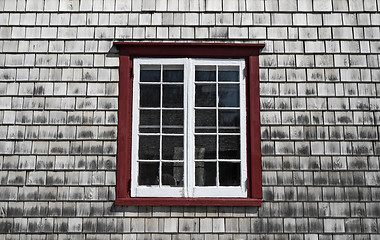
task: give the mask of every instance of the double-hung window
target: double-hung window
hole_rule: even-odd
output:
[[[213,44],[157,44],[135,43],[116,43],[120,48],[120,79],[117,183],[116,204],[123,205],[259,205],[261,201],[261,176],[258,95],[258,50],[260,45],[216,45],[220,52],[212,53]]]

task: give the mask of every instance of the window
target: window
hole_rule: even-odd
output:
[[[258,51],[264,45],[242,44],[192,44],[144,43],[116,43],[120,50],[119,116],[116,205],[261,205],[261,176],[258,79]]]
[[[177,59],[150,59],[138,58],[133,61],[134,71],[133,109],[131,197],[247,197],[246,142],[245,76],[245,60],[205,60],[181,58]]]

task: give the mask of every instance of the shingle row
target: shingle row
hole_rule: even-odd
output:
[[[294,0],[238,0],[234,1],[224,0],[209,0],[207,1],[193,0],[111,0],[106,2],[94,0],[52,0],[48,1],[38,0],[20,0],[16,1],[8,0],[2,0],[0,3],[0,10],[9,11],[50,11],[55,12],[96,11],[138,11],[136,12],[145,11],[209,11],[213,12],[226,11],[267,11],[293,12],[295,11],[308,12],[312,11],[317,12],[329,12],[333,11],[340,12],[351,12],[374,11],[378,9],[379,2],[375,0],[371,1],[343,0],[304,0],[300,1]]]
[[[274,13],[262,12],[254,13],[244,12],[240,13],[236,12],[199,13],[189,12],[183,12],[179,13],[167,12],[133,13],[129,12],[123,13],[56,13],[8,13],[4,12],[0,14],[0,25],[17,27],[22,26],[38,26],[42,27],[51,26],[85,26],[89,27],[124,26],[222,26],[245,26],[249,25],[262,26],[317,27],[331,27],[342,28],[350,26],[372,27],[379,26],[380,20],[380,14],[375,12],[357,13],[299,13]]]

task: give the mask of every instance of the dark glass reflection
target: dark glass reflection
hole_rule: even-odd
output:
[[[195,132],[197,133],[201,133],[201,132],[205,133],[216,132],[216,109],[196,109],[195,112]]]
[[[140,107],[160,107],[160,96],[161,94],[160,89],[160,85],[146,84],[141,84],[140,87]]]
[[[237,84],[219,84],[218,91],[219,103],[219,107],[239,107],[239,85]]]
[[[166,82],[183,82],[184,75],[183,70],[165,70],[163,71],[164,77],[163,81]]]
[[[150,160],[155,160],[159,159],[160,140],[160,136],[140,136],[139,139],[139,159]]]
[[[184,182],[183,179],[183,163],[179,162],[163,162],[162,165],[162,185],[168,185],[174,187],[182,187]]]
[[[198,186],[216,186],[216,162],[196,162],[195,165],[195,185]]]
[[[159,183],[159,163],[157,162],[139,162],[139,167],[138,184],[141,185],[158,185]]]
[[[140,110],[140,132],[143,133],[159,133],[160,129],[160,110]]]
[[[162,158],[165,160],[182,160],[183,158],[183,136],[163,136],[162,139]]]
[[[182,108],[183,106],[183,85],[164,85],[163,88],[163,107],[170,108]]]
[[[224,132],[222,133],[231,132],[239,132],[240,122],[240,110],[219,110],[218,117],[219,128],[219,132]]]
[[[183,133],[184,117],[184,115],[183,110],[163,110],[162,122],[163,126],[163,133],[179,133],[179,134]]]
[[[219,185],[222,186],[240,186],[241,179],[240,174],[240,163],[226,162],[219,162]]]
[[[216,159],[216,136],[214,135],[196,135],[195,138],[195,159]]]
[[[196,84],[195,91],[195,107],[216,107],[216,84]]]
[[[160,74],[161,74],[159,69],[157,70],[141,70],[140,73],[140,81],[143,82],[160,82]]]
[[[216,81],[216,72],[215,70],[213,71],[195,71],[195,81]]]
[[[237,71],[219,71],[218,74],[218,81],[233,82],[239,82],[239,72]]]
[[[223,135],[219,136],[219,159],[240,159],[240,136],[238,135],[234,135],[228,136]]]

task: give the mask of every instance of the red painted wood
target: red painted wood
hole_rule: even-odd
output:
[[[262,201],[261,147],[260,124],[259,83],[259,67],[258,56],[260,49],[264,47],[264,44],[231,44],[209,43],[137,43],[117,42],[113,44],[120,48],[120,69],[119,92],[118,151],[117,168],[116,205],[135,205],[190,206],[260,206]],[[130,193],[131,166],[132,122],[132,110],[133,88],[131,71],[132,67],[132,61],[134,57],[158,57],[162,58],[177,57],[212,58],[245,58],[248,71],[246,71],[247,77],[247,156],[248,177],[249,181],[248,186],[248,198],[131,198]]]
[[[149,206],[261,206],[262,201],[261,199],[239,198],[127,198],[125,199],[116,199],[115,205],[131,205],[144,206],[142,205]]]
[[[119,46],[157,46],[155,47],[164,46],[176,46],[174,47],[183,46],[196,46],[194,47],[203,46],[220,46],[229,48],[230,47],[235,47],[248,48],[252,47],[261,48],[265,47],[265,44],[247,43],[202,43],[196,42],[198,43],[191,42],[193,43],[169,42],[114,42],[114,45]]]
[[[248,177],[247,186],[247,195],[250,199],[252,196],[251,191],[251,187],[252,189],[250,178],[251,180],[251,164],[250,151],[251,153],[250,138],[250,114],[249,116],[250,110],[250,106],[249,108],[250,100],[250,96],[249,79],[250,81],[249,74],[249,57],[245,59],[245,69],[246,89],[246,131],[247,135],[246,142],[246,147],[247,159],[246,157],[247,163],[247,175],[248,173],[247,179]]]
[[[153,43],[139,42],[135,43],[125,42],[117,42],[113,44],[123,49],[123,53],[132,57],[143,57],[160,58],[167,57],[212,58],[243,58],[254,55],[258,55],[260,49],[265,46],[262,44],[232,44],[210,43]]]
[[[130,196],[128,183],[129,183],[131,176],[131,156],[132,134],[132,99],[133,87],[131,75],[131,64],[130,57],[125,55],[120,55],[119,82],[119,89],[123,89],[119,91],[118,128],[117,169],[116,198],[126,198]]]
[[[261,199],[262,197],[262,181],[261,158],[261,146],[260,115],[259,80],[259,56],[249,56],[249,92],[250,100],[249,105],[250,113],[249,111],[250,119],[250,130],[250,152],[251,164],[250,168],[251,178],[251,197]]]

